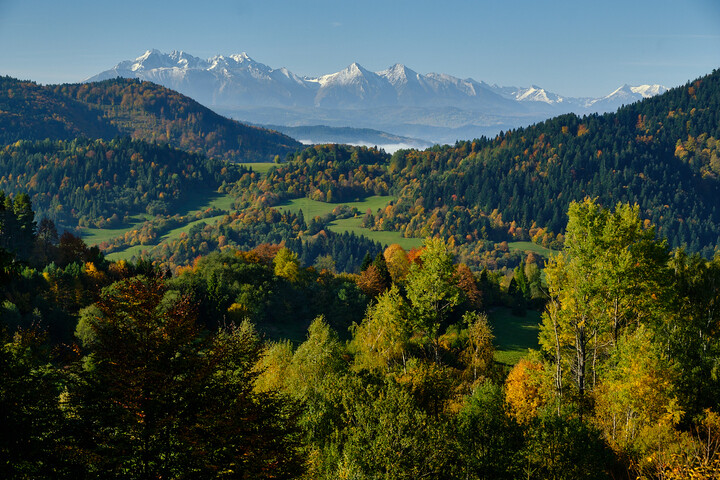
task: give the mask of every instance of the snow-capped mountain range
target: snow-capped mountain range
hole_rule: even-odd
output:
[[[301,77],[284,68],[275,69],[254,60],[245,53],[227,56],[218,55],[205,60],[180,51],[167,54],[154,50],[149,50],[138,58],[124,62],[85,81],[98,81],[117,77],[136,78],[154,82],[178,91],[221,113],[246,121],[282,125],[309,125],[320,124],[381,129],[400,135],[420,136],[431,141],[450,141],[457,134],[476,136],[496,130],[529,124],[561,113],[574,112],[579,114],[612,111],[623,105],[667,91],[662,85],[623,86],[606,96],[597,98],[572,98],[549,92],[537,86],[522,88],[492,85],[469,78],[462,79],[445,74],[420,74],[399,63],[385,70],[372,72],[355,63],[338,72],[317,77]]]

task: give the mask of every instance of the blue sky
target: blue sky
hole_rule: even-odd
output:
[[[438,72],[504,85],[527,86],[534,84],[567,96],[600,96],[623,84],[661,83],[671,88],[720,67],[720,0],[598,0],[592,1],[462,0],[355,0],[220,0],[164,2],[128,0],[109,2],[98,0],[0,0],[0,74],[46,83],[77,82],[153,48],[163,51],[182,50],[199,57],[246,52],[256,60],[276,68],[283,66],[300,75],[313,76],[338,71],[354,61],[371,70],[380,70],[399,62],[421,73]]]

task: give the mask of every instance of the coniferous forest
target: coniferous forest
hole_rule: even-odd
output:
[[[711,479],[720,476],[720,300],[719,211],[720,71],[606,115],[566,115],[495,137],[390,154],[376,148],[329,145],[303,147],[283,135],[223,119],[179,94],[146,82],[115,80],[83,85],[42,86],[5,77],[0,83],[0,352],[0,474],[3,478],[484,479]],[[491,318],[507,310],[500,322],[512,322],[538,312],[537,343],[512,362],[499,357],[498,340],[506,326]],[[198,191],[230,197],[227,209],[209,209],[190,219],[177,212]],[[374,231],[425,239],[418,249],[379,243]],[[334,206],[322,215],[309,215],[285,207],[300,198]],[[82,237],[88,228],[125,229],[124,234],[92,246]],[[332,232],[333,222],[351,219],[361,221],[369,236]],[[152,245],[139,260],[110,259],[113,253],[135,245]],[[384,208],[362,211],[346,205],[376,196],[389,198]],[[262,174],[246,162],[272,159],[275,165]],[[178,237],[165,238],[170,230],[188,226]],[[521,242],[544,250],[509,248]]]

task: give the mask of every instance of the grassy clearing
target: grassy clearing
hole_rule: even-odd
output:
[[[139,259],[142,255],[143,251],[148,250],[155,245],[135,245],[124,250],[113,252],[105,256],[109,261],[116,261],[123,260],[130,261],[134,257]]]
[[[556,251],[547,248],[529,241],[519,241],[517,242],[508,242],[508,245],[511,251],[518,251],[525,252],[530,251],[543,257],[549,258],[555,255]]]
[[[255,163],[245,163],[239,164],[247,168],[251,168],[254,171],[262,175],[264,175],[273,167],[277,165],[273,162],[259,162]]]
[[[232,204],[235,199],[229,195],[215,192],[191,192],[184,201],[172,214],[188,216],[207,210],[209,208],[216,208],[222,210],[232,210]],[[105,241],[114,239],[130,231],[138,228],[147,221],[152,219],[151,215],[144,214],[135,216],[130,224],[117,228],[84,228],[80,234],[87,245],[96,245]]]
[[[329,203],[312,200],[308,198],[304,198],[294,199],[276,207],[281,210],[286,210],[296,214],[301,208],[306,221],[317,216],[322,216],[332,212],[333,209],[340,205],[346,205],[352,208],[356,208],[364,213],[369,209],[374,212],[378,209],[383,208],[391,201],[395,198],[391,196],[373,196],[353,202],[335,203]]]
[[[496,351],[495,360],[506,365],[514,365],[526,354],[529,348],[538,349],[538,337],[541,315],[539,311],[528,310],[523,318],[512,314],[510,309],[502,307],[494,310],[488,314],[489,320],[495,336]]]
[[[231,212],[234,198],[228,195],[215,192],[191,192],[173,214],[178,214],[184,216],[191,216],[211,208],[215,208]],[[186,232],[196,224],[202,222],[212,224],[225,215],[217,215],[192,222],[164,233],[160,238],[157,244],[149,245],[138,245],[108,254],[107,258],[112,261],[123,260],[130,260],[134,257],[139,258],[144,250],[147,250],[164,241],[178,238],[182,232]],[[139,215],[134,222],[124,227],[113,229],[84,229],[81,235],[88,245],[95,245],[107,240],[113,239],[123,235],[128,231],[138,228],[146,221],[153,218],[149,215]]]
[[[295,213],[301,209],[306,220],[314,217],[329,214],[337,205],[345,205],[356,208],[364,213],[369,209],[373,212],[384,207],[395,198],[391,196],[372,196],[356,202],[334,203],[321,202],[305,198],[295,199],[277,208]],[[347,232],[365,236],[384,245],[397,243],[407,250],[422,245],[423,240],[416,238],[403,238],[400,232],[372,231],[361,226],[362,217],[358,216],[353,218],[341,219],[332,222],[328,225],[328,229],[336,233]]]
[[[204,211],[210,208],[215,208],[228,211],[232,210],[232,205],[234,198],[229,195],[205,191],[207,192],[191,192],[173,213],[185,216],[190,216],[196,213]],[[123,235],[127,232],[138,228],[146,221],[151,220],[153,217],[147,214],[134,216],[131,223],[122,227],[109,229],[89,228],[82,229],[81,235],[84,241],[89,245],[96,245],[105,241],[111,240]]]
[[[225,213],[220,215],[214,216],[201,219],[190,222],[180,227],[170,230],[163,235],[160,239],[160,243],[169,240],[178,238],[183,233],[188,233],[191,228],[197,224],[204,223],[208,225],[212,225],[220,219],[225,218]]]
[[[135,216],[130,224],[117,228],[106,228],[102,229],[98,228],[83,228],[81,232],[81,236],[86,243],[91,246],[113,239],[125,234],[125,232],[138,228],[141,225],[146,221],[152,218],[150,215],[144,214]]]
[[[191,192],[186,197],[185,201],[179,205],[174,214],[178,214],[186,216],[194,214],[211,208],[215,208],[223,210],[232,210],[232,204],[234,200],[232,196],[215,192]]]
[[[367,228],[361,227],[362,217],[352,217],[354,218],[341,219],[331,222],[328,226],[328,230],[338,233],[348,232],[353,233],[359,236],[363,235],[384,245],[398,244],[406,250],[422,246],[424,239],[416,238],[404,238],[400,232],[386,231],[373,231]]]
[[[106,255],[109,260],[115,261],[123,259],[126,260],[130,260],[134,257],[132,256],[139,257],[144,250],[148,250],[164,242],[177,239],[183,232],[186,233],[194,226],[200,223],[204,223],[209,225],[213,224],[226,215],[222,214],[193,221],[180,227],[170,230],[161,236],[156,244],[148,245],[138,245]]]

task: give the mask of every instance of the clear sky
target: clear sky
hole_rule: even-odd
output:
[[[421,73],[437,72],[509,86],[539,85],[550,91],[570,96],[601,96],[624,84],[660,83],[671,88],[720,67],[720,0],[595,0],[591,1],[515,0],[218,0],[165,2],[149,0],[0,0],[0,74],[47,83],[77,82],[109,68],[121,61],[138,57],[147,49],[155,48],[165,52],[182,50],[199,57],[246,52],[254,59],[275,68],[286,67],[297,74],[312,76],[335,72],[355,61],[374,72],[400,62]]]

